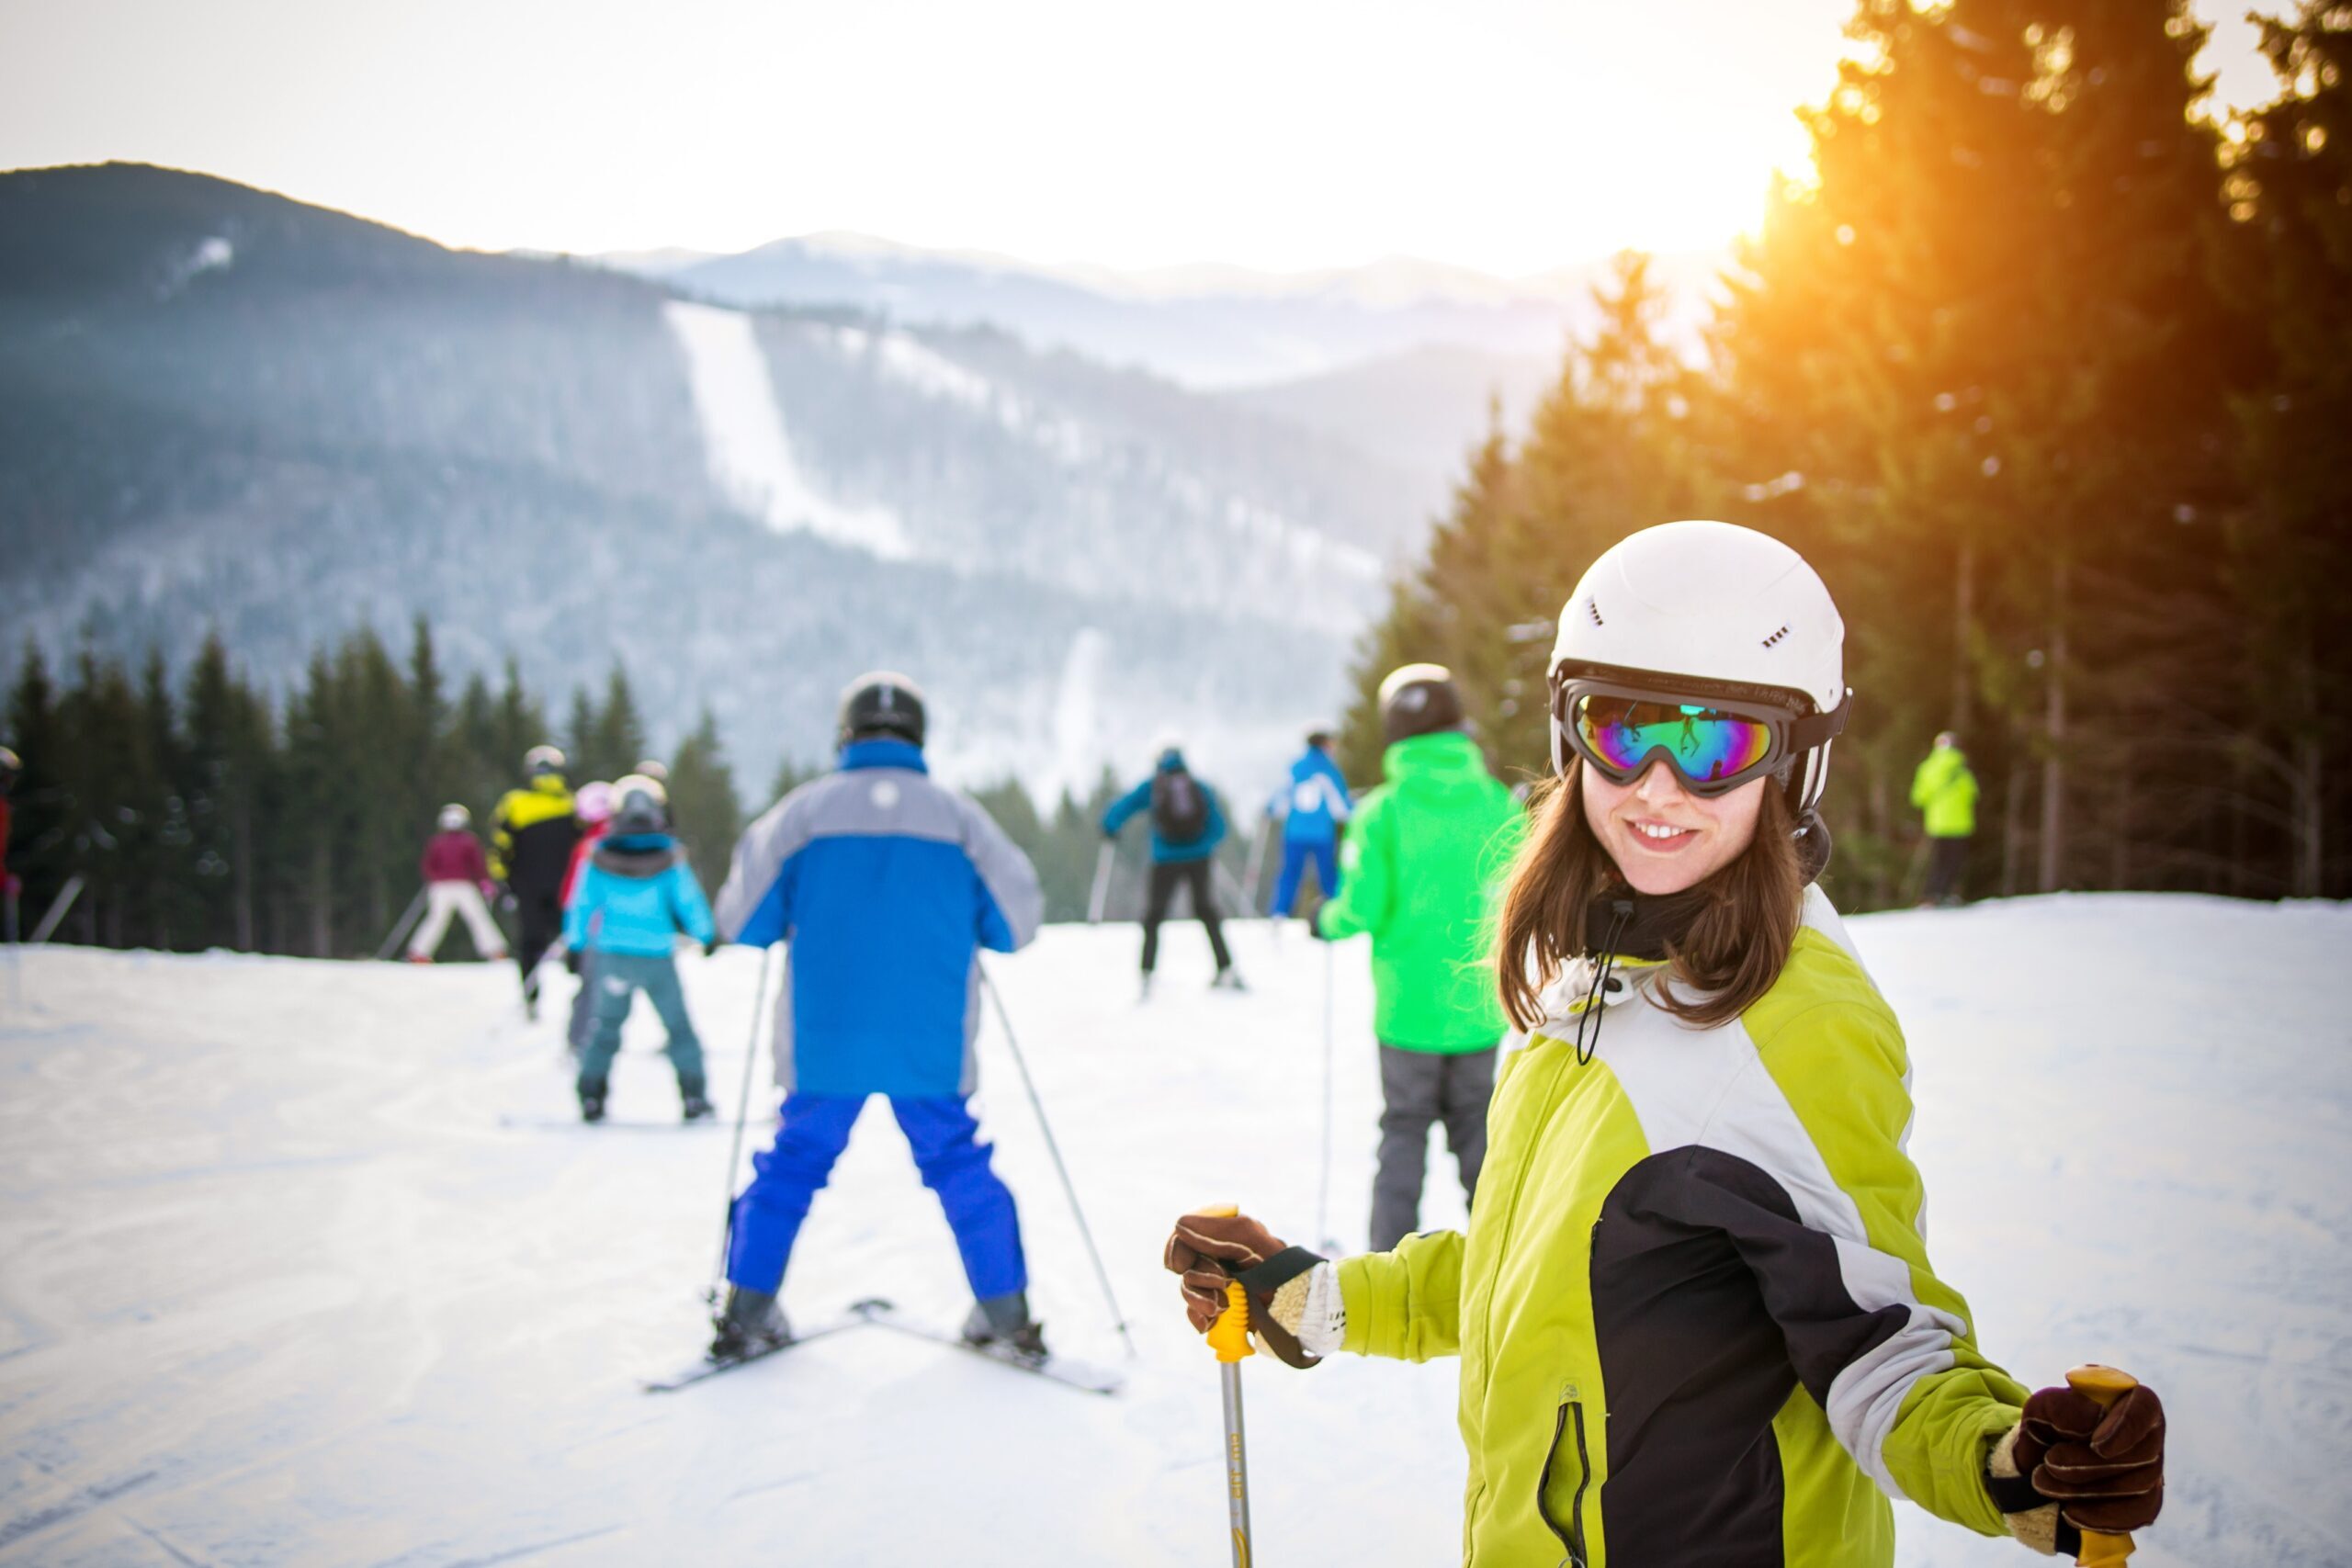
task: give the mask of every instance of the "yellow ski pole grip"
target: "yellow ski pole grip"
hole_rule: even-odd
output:
[[[1206,1339],[1220,1363],[1233,1363],[1256,1353],[1249,1338],[1249,1306],[1245,1289],[1238,1280],[1227,1285],[1227,1304],[1207,1333]]]
[[[2103,1411],[2137,1385],[2136,1380],[2120,1370],[2098,1364],[2086,1364],[2066,1373],[2068,1387],[2092,1400]],[[2135,1549],[2131,1536],[2084,1530],[2076,1562],[2079,1568],[2107,1568],[2125,1562]]]

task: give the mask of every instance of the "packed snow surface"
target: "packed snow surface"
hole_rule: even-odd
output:
[[[1250,995],[1212,994],[1198,931],[1171,927],[1155,998],[1135,1002],[1133,928],[1061,929],[993,968],[1139,1352],[1127,1363],[1003,1037],[991,1020],[982,1043],[987,1121],[1022,1208],[1040,1311],[1060,1349],[1127,1368],[1127,1390],[1102,1400],[883,1330],[859,1327],[683,1393],[648,1397],[636,1382],[694,1359],[720,1222],[727,1129],[571,1128],[557,1021],[522,1021],[510,970],[39,950],[0,964],[0,1562],[62,1564],[1116,1563],[1188,1565],[1226,1561],[1217,1373],[1157,1263],[1168,1220],[1189,1205],[1238,1200],[1288,1238],[1315,1243],[1326,966],[1336,979],[1338,1151],[1331,1229],[1361,1245],[1378,1104],[1363,946],[1238,932]],[[2341,1564],[2352,1540],[2352,908],[2081,896],[1865,919],[1851,927],[1912,1043],[1933,1257],[1970,1299],[1986,1350],[2032,1384],[2087,1359],[2123,1364],[2162,1391],[2172,1420],[2168,1504],[2136,1560],[2150,1568]],[[1264,1562],[1430,1565],[1456,1559],[1463,1461],[1453,1426],[1455,1368],[1341,1359],[1306,1374],[1261,1358],[1244,1363],[1254,1525]],[[887,1112],[872,1107],[803,1235],[786,1302],[808,1324],[876,1292],[944,1325],[967,1304],[948,1235]],[[681,959],[722,1100],[740,1081],[760,954]],[[1905,1564],[2018,1566],[2020,1548],[1970,1536],[1899,1505]],[[615,1114],[666,1122],[676,1100],[647,1016],[616,1072]],[[1458,1224],[1464,1209],[1441,1156],[1423,1223]]]
[[[846,504],[823,495],[797,462],[752,317],[741,311],[673,299],[663,304],[665,320],[684,355],[691,393],[713,482],[739,506],[781,534],[802,530],[884,558],[906,558],[912,551],[898,516],[881,506]]]

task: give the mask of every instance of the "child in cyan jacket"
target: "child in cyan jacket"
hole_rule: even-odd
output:
[[[582,868],[564,917],[567,947],[593,957],[594,1025],[580,1064],[577,1089],[583,1120],[592,1123],[604,1118],[610,1066],[619,1049],[622,1028],[639,989],[648,994],[668,1032],[667,1054],[677,1075],[684,1119],[690,1122],[711,1115],[699,1043],[685,1007],[673,957],[674,937],[682,931],[711,951],[717,932],[704,891],[668,829],[665,790],[654,779],[630,775],[613,785],[616,807],[609,829]]]

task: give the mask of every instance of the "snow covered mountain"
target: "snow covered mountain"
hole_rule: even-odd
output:
[[[1571,288],[1522,288],[1404,260],[1346,271],[1288,276],[1227,268],[1182,268],[1128,277],[1099,268],[1067,272],[1001,258],[903,247],[854,236],[818,235],[783,240],[743,254],[695,263],[665,272],[677,287],[712,299],[741,305],[852,305],[910,322],[994,325],[1041,347],[1061,347],[1109,364],[1138,366],[1196,387],[1229,387],[1313,376],[1436,342],[1498,355],[1556,355],[1567,329],[1584,311],[1580,292]]]
[[[965,777],[1017,771],[1039,786],[1081,782],[1171,724],[1192,729],[1207,765],[1265,763],[1339,701],[1345,651],[1427,521],[1401,472],[1327,435],[1136,373],[1034,349],[992,328],[910,328],[855,309],[747,310],[692,299],[609,268],[466,253],[218,180],[130,164],[0,175],[0,614],[11,662],[28,636],[51,650],[187,651],[212,626],[258,675],[289,680],[313,645],[365,619],[395,635],[423,611],[458,668],[491,668],[511,651],[533,684],[559,694],[622,660],[666,739],[710,704],[749,779],[825,747],[833,693],[862,667],[901,665],[933,687],[943,760]]]
[[[1214,993],[1197,932],[1173,929],[1151,1006],[1133,1003],[1134,927],[1059,927],[992,970],[1138,1352],[1128,1361],[994,1019],[978,1043],[985,1124],[1020,1207],[1035,1306],[1057,1348],[1124,1369],[1126,1390],[1100,1400],[878,1329],[852,1329],[676,1395],[635,1387],[695,1356],[726,1180],[727,1129],[571,1127],[560,1013],[527,1028],[515,1013],[512,970],[39,949],[0,958],[0,1384],[9,1469],[0,1560],[12,1563],[796,1564],[1034,1563],[1180,1568],[1226,1561],[1217,1374],[1159,1263],[1167,1224],[1185,1205],[1238,1200],[1287,1237],[1315,1243],[1327,953],[1336,957],[1332,1231],[1361,1246],[1381,1105],[1363,943],[1324,948],[1248,923],[1234,933],[1251,994]],[[1854,919],[1849,931],[1905,1028],[1937,1273],[1965,1292],[1985,1352],[2034,1385],[2088,1358],[2127,1366],[2161,1392],[2171,1421],[2165,1517],[2139,1538],[2141,1568],[2327,1568],[2352,1540],[2352,1194],[2340,1168],[2351,1117],[2352,907],[2079,895]],[[1258,1556],[1283,1564],[1440,1564],[1458,1556],[1464,1460],[1454,1425],[1458,1365],[1340,1359],[1302,1374],[1262,1356],[1243,1364]],[[785,1285],[788,1310],[809,1325],[871,1293],[943,1325],[969,1305],[953,1245],[887,1113],[872,1106],[811,1213]],[[753,1025],[757,954],[727,950],[679,964],[714,1076],[731,1101]],[[2041,1560],[1895,1505],[1900,1568],[2014,1568]],[[638,1018],[614,1078],[616,1117],[667,1122],[677,1108],[651,1017]],[[1463,1223],[1450,1159],[1432,1159],[1425,1224]]]

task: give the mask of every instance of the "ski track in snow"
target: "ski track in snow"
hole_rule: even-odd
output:
[[[794,455],[752,317],[741,311],[682,300],[665,302],[664,318],[685,355],[689,385],[714,481],[735,503],[778,532],[802,531],[889,559],[906,558],[913,553],[899,518],[882,506],[851,506],[824,497],[802,471]]]
[[[684,1393],[648,1399],[635,1384],[695,1355],[721,1214],[724,1134],[502,1130],[500,1115],[565,1113],[559,1004],[536,1026],[515,1015],[512,970],[38,950],[0,967],[0,1563],[619,1563],[714,1562],[1195,1564],[1225,1557],[1216,1367],[1183,1325],[1157,1255],[1167,1221],[1185,1206],[1232,1199],[1313,1244],[1325,953],[1339,976],[1335,1229],[1361,1239],[1378,1103],[1363,944],[1323,948],[1254,922],[1234,929],[1251,995],[1213,995],[1198,928],[1171,926],[1154,1001],[1134,1005],[1134,928],[1053,928],[1033,952],[993,965],[1142,1354],[1126,1364],[994,1019],[982,1043],[985,1122],[1022,1206],[1038,1307],[1057,1347],[1128,1371],[1126,1393],[1099,1401],[900,1336],[858,1328]],[[2346,1561],[2352,1501],[2352,1197],[2341,1174],[2352,1118],[2352,908],[2114,896],[2030,900],[1852,922],[1913,1045],[1932,1257],[1969,1300],[1986,1351],[2032,1385],[2085,1359],[2118,1361],[2162,1390],[2173,1422],[2166,1517],[2140,1540],[2145,1568],[2306,1568]],[[1464,1461],[1453,1429],[1454,1367],[1341,1359],[1305,1375],[1261,1357],[1245,1364],[1254,1526],[1266,1562],[1426,1564],[1456,1560]],[[803,1234],[786,1303],[811,1323],[877,1292],[943,1325],[967,1303],[949,1237],[886,1111],[872,1106]],[[721,1100],[739,1085],[759,955],[680,960]],[[2025,1557],[1897,1505],[1905,1568],[2015,1568]],[[655,1022],[640,1010],[616,1075],[616,1113],[661,1118],[675,1107]],[[1435,1156],[1425,1224],[1461,1222],[1449,1158]]]

